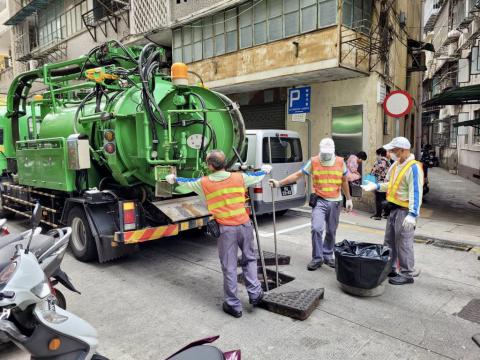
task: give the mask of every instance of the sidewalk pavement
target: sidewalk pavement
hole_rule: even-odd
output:
[[[415,236],[416,240],[420,242],[432,242],[438,245],[468,250],[473,247],[475,251],[480,251],[480,221],[479,226],[475,225],[468,225],[451,222],[435,220],[428,218],[420,218],[418,220]],[[355,210],[350,213],[342,212],[340,218],[340,223],[342,223],[370,228],[384,231],[386,226],[386,219],[374,220],[369,217],[373,214],[361,211]],[[309,216],[312,210],[308,207],[294,208],[291,211],[302,213]]]

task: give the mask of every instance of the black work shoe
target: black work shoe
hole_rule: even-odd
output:
[[[388,275],[389,278],[393,278],[398,276],[399,274],[394,270],[392,270]]]
[[[225,302],[224,302],[222,307],[224,312],[236,318],[238,318],[242,317],[242,311],[237,311],[235,310]]]
[[[323,261],[325,262],[324,263],[328,266],[332,268],[335,268],[335,259],[327,259]]]
[[[323,261],[321,260],[312,260],[307,266],[307,268],[309,271],[313,271],[321,267],[323,263]]]
[[[264,292],[262,290],[259,295],[256,299],[251,299],[250,297],[249,302],[249,303],[253,305],[254,306],[258,306],[261,302],[262,301],[264,296]]]
[[[389,283],[393,285],[402,285],[415,283],[413,278],[406,277],[401,275],[396,275],[398,276],[389,279]]]

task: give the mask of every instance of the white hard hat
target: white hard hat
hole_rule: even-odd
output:
[[[320,147],[320,153],[327,154],[334,154],[335,152],[335,146],[334,141],[330,138],[325,138],[323,139],[322,139],[319,145]]]
[[[383,148],[387,150],[391,150],[395,148],[406,149],[410,149],[411,147],[410,141],[407,138],[403,137],[396,137],[389,143],[383,146]]]

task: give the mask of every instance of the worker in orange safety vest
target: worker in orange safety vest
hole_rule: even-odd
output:
[[[319,144],[320,150],[318,155],[313,157],[304,165],[302,169],[292,174],[281,180],[277,180],[273,179],[269,180],[270,185],[275,188],[294,183],[304,176],[312,176],[314,192],[310,199],[310,205],[312,209],[311,235],[312,237],[312,259],[307,266],[308,271],[312,271],[318,269],[324,263],[333,268],[335,267],[334,252],[335,239],[338,226],[342,200],[342,189],[346,199],[346,207],[347,211],[351,211],[353,207],[347,179],[347,169],[343,158],[335,156],[335,146],[334,141],[330,138],[325,138]],[[323,242],[323,234],[325,230],[325,239]]]
[[[254,243],[253,226],[245,206],[247,187],[260,182],[266,174],[271,171],[271,165],[264,165],[261,170],[253,173],[233,173],[225,170],[226,162],[225,154],[219,150],[212,150],[207,155],[206,162],[212,174],[195,179],[190,179],[177,177],[173,174],[167,175],[166,180],[169,184],[179,183],[180,187],[195,192],[204,198],[208,209],[214,219],[214,225],[218,224],[218,238],[217,243],[224,281],[224,294],[223,311],[232,316],[238,318],[242,316],[242,304],[237,295],[237,253],[239,247],[242,253],[242,262],[243,274],[249,297],[249,302],[255,306],[259,304],[263,297],[263,291],[257,275],[257,261],[254,249]]]

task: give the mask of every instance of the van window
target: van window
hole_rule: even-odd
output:
[[[270,137],[272,159],[272,163],[287,163],[302,162],[303,158],[301,144],[300,139],[296,138],[292,138]],[[268,136],[263,139],[263,163],[270,163],[269,157],[268,140]]]

